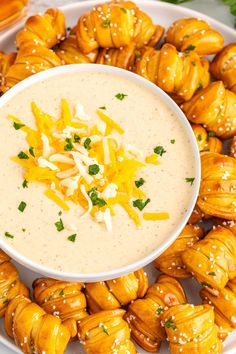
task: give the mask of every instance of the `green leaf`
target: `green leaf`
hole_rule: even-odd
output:
[[[186,48],[185,53],[188,54],[196,48],[196,46],[195,46],[191,44]]]
[[[28,181],[26,180],[24,180],[22,184],[23,189],[24,188],[28,188]]]
[[[164,310],[163,307],[160,306],[156,311],[157,314],[160,315],[161,315],[161,312],[162,314]]]
[[[145,182],[146,181],[142,178],[140,178],[140,179],[135,181],[135,184],[137,188],[141,187]]]
[[[5,237],[10,238],[12,238],[13,240],[14,236],[8,232],[5,232]]]
[[[198,142],[199,141],[202,141],[202,135],[200,133],[197,137]]]
[[[117,98],[117,99],[122,101],[122,99],[123,101],[125,97],[129,95],[123,93],[119,93],[114,96]]]
[[[103,21],[101,25],[103,28],[107,28],[110,27],[110,21],[108,20],[104,20],[106,21]]]
[[[154,148],[154,153],[157,153],[155,154],[162,156],[165,152],[166,154],[166,151],[163,146],[158,146]]]
[[[170,140],[171,144],[175,144],[176,140],[174,139],[172,139]]]
[[[194,66],[196,66],[196,62],[194,61],[193,61],[190,63]]]
[[[141,211],[142,211],[151,200],[149,198],[145,201],[141,200],[143,199],[138,199],[133,201],[133,206],[137,208]]]
[[[90,145],[91,143],[91,139],[90,138],[86,138],[84,142],[84,145],[85,149],[90,150],[91,149]]]
[[[216,135],[217,134],[213,131],[209,131],[208,133],[208,137],[215,137]]]
[[[209,283],[205,282],[201,282],[201,285],[205,287],[210,287],[211,289],[211,285]]]
[[[74,137],[74,142],[76,143],[80,142],[81,139],[79,135],[75,134]]]
[[[125,13],[127,13],[127,9],[122,7],[122,8],[119,9]]]
[[[100,207],[102,207],[106,205],[107,204],[105,200],[101,198],[98,197],[98,194],[95,187],[93,187],[89,192],[88,190],[88,194],[92,202],[92,203],[94,206],[97,205]]]
[[[195,178],[193,177],[189,177],[184,179],[186,180],[185,181],[188,183],[190,183],[191,187],[193,185]]]
[[[34,151],[34,147],[30,147],[29,149],[29,153],[34,157],[35,157]]]
[[[62,220],[60,217],[60,220],[56,222],[55,221],[55,225],[57,229],[57,231],[61,232],[60,231],[64,230],[64,225]]]
[[[75,242],[77,235],[78,234],[74,234],[70,236],[66,239],[72,242]]]
[[[19,159],[29,159],[29,156],[25,153],[22,151],[17,155]]]
[[[105,106],[101,106],[100,108],[99,106],[99,109],[104,110],[106,110],[106,107]]]
[[[178,329],[177,328],[176,325],[173,324],[173,320],[171,318],[169,319],[165,322],[165,327],[170,328],[174,330]]]
[[[64,290],[62,289],[59,294],[59,296],[63,296],[64,294]]]
[[[214,272],[209,272],[208,274],[211,276],[216,276],[216,273]]]
[[[24,212],[25,209],[27,204],[23,201],[22,200],[18,207],[18,209],[19,211]]]
[[[89,165],[88,171],[90,175],[95,175],[99,173],[100,169],[99,165],[95,164],[91,165]]]
[[[64,146],[64,150],[67,151],[71,151],[73,148],[74,147],[70,138],[66,138],[65,140],[67,144]]]
[[[108,331],[106,326],[102,324],[101,327],[104,333],[106,333],[107,337],[108,336],[110,335]]]
[[[24,124],[14,122],[13,125],[13,127],[16,129],[14,130],[18,130],[25,126]]]

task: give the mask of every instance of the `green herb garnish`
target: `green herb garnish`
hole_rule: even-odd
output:
[[[64,290],[62,289],[59,294],[59,296],[63,296],[64,294]]]
[[[193,61],[190,63],[194,66],[196,66],[196,62],[194,61]]]
[[[141,199],[137,199],[133,201],[133,206],[136,207],[141,211],[142,211],[151,200],[149,198],[145,201],[144,201]]]
[[[140,178],[140,179],[135,181],[135,184],[137,188],[141,187],[145,182],[146,181],[142,178]]]
[[[25,126],[24,124],[14,122],[13,125],[13,127],[17,130],[18,130]]]
[[[197,90],[198,91],[202,89],[203,89],[203,84],[201,80],[200,80]]]
[[[156,311],[156,312],[159,316],[164,310],[163,307],[160,306]]]
[[[174,139],[172,139],[170,140],[171,144],[175,144],[176,140]]]
[[[8,232],[5,232],[5,237],[10,238],[12,238],[13,240],[14,236]]]
[[[166,154],[166,150],[162,147],[164,146],[158,146],[154,148],[154,153],[157,153],[155,154],[162,156],[165,152]]]
[[[141,52],[139,50],[135,50],[135,57],[138,59],[140,59],[142,56]]]
[[[189,177],[184,179],[186,180],[185,181],[188,183],[190,183],[191,187],[193,185],[195,178],[193,177]]]
[[[64,230],[64,225],[62,220],[60,217],[60,220],[56,222],[55,221],[55,225],[57,229],[57,231],[61,232],[60,231]]]
[[[24,228],[22,228],[22,232],[25,232],[27,230]]]
[[[107,329],[107,327],[102,324],[101,327],[104,333],[109,336],[110,335]]]
[[[209,131],[208,133],[208,137],[215,137],[216,135],[217,134],[213,131]]]
[[[185,52],[188,54],[196,48],[196,46],[190,44],[186,49]]]
[[[108,28],[110,25],[110,20],[106,20],[102,22],[101,26],[104,28]]]
[[[90,150],[91,149],[90,145],[91,143],[91,139],[90,138],[86,138],[84,142],[84,145],[85,149]]]
[[[22,212],[25,210],[27,204],[23,201],[22,200],[18,207],[18,210]]]
[[[165,322],[165,327],[170,328],[174,330],[178,329],[177,328],[176,325],[173,324],[173,320],[171,318],[169,319]]]
[[[67,237],[67,241],[68,240],[72,242],[75,242],[77,235],[78,234],[72,234],[71,236]]]
[[[98,197],[98,194],[95,187],[93,187],[88,193],[89,196],[92,202],[92,203],[94,206],[97,205],[100,207],[102,207],[106,205],[107,204],[105,200],[101,198]]]
[[[122,7],[122,8],[119,9],[125,13],[127,13],[127,9]]]
[[[208,274],[211,276],[216,276],[216,273],[214,272],[209,272]]]
[[[26,180],[24,180],[22,184],[23,189],[24,188],[28,188],[28,181]]]
[[[203,282],[199,283],[203,286],[208,287],[212,288],[211,287],[211,285],[209,283],[205,282]]]
[[[19,159],[29,159],[29,156],[24,152],[22,151],[17,155]]]
[[[35,157],[34,151],[34,147],[30,147],[29,149],[29,153],[34,157]]]
[[[64,150],[67,151],[71,151],[73,149],[73,145],[71,139],[70,138],[66,138],[65,140],[67,144],[64,146]]]
[[[95,175],[99,173],[100,169],[99,165],[95,164],[91,165],[89,165],[88,171],[90,175]]]
[[[197,137],[198,142],[199,141],[202,141],[202,137],[200,133]]]
[[[62,215],[62,211],[59,211],[58,214],[60,217]]]
[[[76,143],[80,142],[81,139],[79,135],[75,134],[74,137],[74,142]]]
[[[99,109],[104,110],[106,110],[106,107],[105,106],[101,106],[100,108],[99,106]]]
[[[117,98],[117,99],[122,101],[122,99],[123,101],[125,97],[129,95],[123,93],[119,93],[114,96]]]

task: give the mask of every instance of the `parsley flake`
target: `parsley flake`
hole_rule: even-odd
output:
[[[106,20],[104,21],[103,21],[101,25],[103,28],[107,28],[110,27],[110,20]]]
[[[216,276],[216,273],[214,272],[209,272],[208,274],[211,276]]]
[[[140,59],[142,56],[141,52],[139,50],[135,50],[135,57],[138,59]]]
[[[185,52],[188,54],[196,48],[196,46],[190,44],[186,49]]]
[[[26,180],[24,180],[22,184],[23,189],[24,188],[28,188],[28,181]]]
[[[141,187],[145,182],[146,181],[142,178],[140,178],[140,179],[135,181],[135,184],[137,188]]]
[[[203,84],[201,80],[200,79],[199,84],[197,90],[198,91],[202,89],[203,89]]]
[[[213,131],[209,131],[208,133],[208,137],[215,137],[216,135],[217,134]]]
[[[74,234],[70,235],[68,238],[67,236],[67,240],[72,241],[70,242],[75,242],[77,235],[78,234]]]
[[[22,228],[22,232],[25,232],[27,230],[24,228]]]
[[[58,232],[62,231],[63,229],[64,231],[64,225],[62,220],[60,217],[60,220],[56,222],[55,221],[55,225],[56,227]]]
[[[24,212],[25,209],[27,204],[23,201],[22,200],[18,207],[18,209],[19,211]]]
[[[91,164],[93,165],[89,165],[88,171],[90,175],[95,175],[99,173],[100,169],[99,165],[95,164]]]
[[[13,240],[14,236],[8,232],[5,232],[5,237],[10,238],[12,238]]]
[[[76,143],[80,142],[81,139],[79,135],[75,134],[74,137],[74,142]]]
[[[202,141],[202,135],[200,133],[197,137],[198,142],[199,141]]]
[[[13,127],[16,129],[14,130],[18,130],[25,126],[24,124],[14,122],[13,125]]]
[[[84,145],[85,149],[90,150],[91,148],[90,143],[91,145],[91,139],[90,138],[86,138],[84,142]]]
[[[176,140],[175,139],[171,139],[170,142],[171,144],[175,144]]]
[[[188,183],[190,183],[191,187],[193,185],[195,178],[193,177],[188,177],[184,179],[186,180],[185,181]]]
[[[193,61],[190,63],[194,66],[196,66],[196,62],[194,61]]]
[[[122,7],[122,8],[119,9],[125,13],[127,13],[127,9]]]
[[[206,287],[210,287],[211,289],[211,285],[209,283],[205,282],[201,282],[201,285]]]
[[[92,202],[92,203],[94,206],[97,205],[100,207],[102,207],[106,205],[107,204],[105,200],[101,198],[98,197],[98,194],[95,187],[93,187],[88,193],[89,196]]]
[[[62,289],[59,294],[59,296],[63,296],[64,294],[64,290]]]
[[[34,151],[34,147],[30,147],[29,149],[29,153],[34,157],[35,157]]]
[[[162,315],[160,314],[164,311],[163,307],[160,306],[156,311],[157,314],[160,315]]]
[[[162,156],[165,152],[166,154],[166,150],[162,147],[164,146],[158,146],[154,148],[154,153],[157,153],[155,154]]]
[[[122,99],[123,101],[125,97],[129,95],[123,93],[119,93],[114,96],[117,98],[117,99],[122,101]]]
[[[70,138],[66,138],[65,140],[67,144],[64,146],[64,150],[67,151],[71,151],[73,149],[73,145],[71,139]]]
[[[144,201],[141,199],[137,199],[133,201],[133,206],[136,207],[141,211],[142,211],[151,200],[149,198],[145,201]]]
[[[29,156],[24,152],[22,151],[17,155],[19,159],[29,159]]]
[[[99,106],[99,109],[104,110],[106,110],[106,107],[105,106],[101,106],[100,108]]]
[[[108,336],[110,335],[108,331],[106,326],[102,324],[101,327],[104,333]]]
[[[170,328],[174,330],[178,329],[177,328],[176,325],[173,324],[173,320],[171,318],[169,319],[165,322],[165,327]]]
[[[62,211],[59,211],[58,214],[60,217],[62,215]]]

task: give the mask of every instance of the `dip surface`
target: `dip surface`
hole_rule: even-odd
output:
[[[0,152],[1,169],[0,174],[0,237],[5,239],[16,250],[37,263],[60,271],[76,273],[89,273],[107,271],[130,264],[147,256],[165,241],[180,222],[189,206],[192,195],[191,185],[185,178],[195,178],[195,165],[193,151],[186,132],[176,116],[157,96],[133,82],[115,75],[93,72],[77,72],[58,75],[36,84],[16,95],[1,109],[0,130],[1,147]],[[153,149],[157,146],[163,146],[166,151],[162,156],[158,156],[159,166],[150,164],[141,171],[137,179],[141,177],[146,181],[142,188],[151,201],[145,208],[144,212],[167,212],[170,216],[169,220],[155,221],[143,220],[141,228],[137,228],[133,221],[119,205],[114,205],[115,214],[112,218],[112,232],[108,232],[103,224],[95,222],[89,215],[83,218],[78,218],[77,207],[71,203],[69,212],[63,211],[59,217],[60,207],[44,195],[45,185],[33,182],[29,183],[28,188],[23,188],[23,168],[11,160],[11,156],[17,156],[20,151],[28,149],[24,131],[13,129],[13,122],[7,118],[8,113],[14,115],[33,129],[35,125],[30,103],[34,101],[45,112],[58,117],[60,113],[61,98],[65,98],[73,108],[79,103],[83,105],[85,111],[95,122],[98,118],[95,111],[102,106],[106,106],[106,113],[125,130],[122,142],[136,146],[146,156],[153,154]],[[54,225],[61,218],[66,228],[59,233]],[[18,207],[22,200],[28,204],[23,212],[19,212]],[[67,237],[75,232],[77,236],[75,243],[68,241]],[[121,101],[115,97],[119,93],[127,94]],[[7,238],[3,235],[8,231],[15,238]]]

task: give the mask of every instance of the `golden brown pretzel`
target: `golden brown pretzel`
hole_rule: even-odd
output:
[[[5,76],[10,67],[11,66],[12,66],[15,61],[16,55],[16,53],[14,53],[6,54],[0,51],[0,89],[1,91],[1,86],[4,85],[5,80]]]
[[[219,226],[211,230],[204,239],[199,241],[182,253],[182,259],[187,268],[202,285],[207,287],[210,289],[216,289],[215,293],[217,294],[219,290],[223,289],[229,280],[233,279],[236,275],[236,236],[229,230]]]
[[[215,316],[215,321],[219,329],[219,339],[225,340],[228,335],[236,328],[236,285],[233,281],[229,281],[227,285],[224,289],[220,290],[218,296],[216,296],[208,291],[206,287],[203,287],[200,292],[200,295],[204,303],[208,303],[212,306],[214,306]]]
[[[131,335],[140,346],[145,350],[149,352],[156,352],[159,350],[161,343],[165,338],[165,332],[161,324],[160,317],[164,310],[169,307],[178,304],[187,302],[186,296],[182,287],[179,282],[175,279],[166,275],[160,275],[157,282],[150,287],[144,299],[139,299],[131,303],[125,316],[126,321],[128,322],[131,329]]]
[[[145,44],[156,45],[162,36],[163,32],[163,27],[154,25],[149,16],[141,11],[132,1],[122,1],[97,5],[89,12],[81,16],[78,22],[77,29],[77,39],[79,47],[84,53],[88,53],[100,47],[107,48],[119,48],[131,44],[131,42],[135,42],[137,47],[140,47]]]
[[[20,280],[18,272],[14,265],[10,261],[10,257],[0,249],[0,317],[4,316],[8,303],[14,298],[18,295],[23,295],[29,298],[29,290]]]
[[[191,215],[188,221],[188,225],[189,224],[193,225],[198,223],[199,222],[203,220],[201,219],[203,219],[205,215],[204,214],[196,204]]]
[[[213,221],[215,226],[221,226],[228,229],[236,236],[236,224],[234,220],[227,220],[218,218],[214,218]]]
[[[230,220],[236,220],[236,190],[235,186],[236,184],[236,159],[228,156],[219,154],[206,152],[206,153],[201,154],[201,165],[202,169],[201,182],[197,205],[205,214]]]
[[[185,113],[187,117],[192,123],[199,124],[203,124],[205,128],[209,131],[213,131],[217,136],[224,139],[228,139],[236,134],[236,122],[235,118],[236,112],[236,95],[232,92],[226,89],[225,88],[222,81],[212,83],[208,86],[194,95],[189,101],[184,103],[181,107]]]
[[[222,49],[216,56],[210,66],[210,70],[214,77],[219,80],[222,80],[225,86],[236,94],[236,43],[231,43]]]
[[[102,311],[98,313],[94,314],[83,319],[79,324],[78,331],[79,329],[79,337],[84,345],[85,352],[88,354],[112,354],[110,353],[122,354],[127,353],[132,354],[136,354],[136,350],[133,344],[130,339],[130,331],[127,323],[123,319],[124,313],[125,315],[125,310],[119,309],[108,311]]]
[[[232,157],[236,158],[236,136],[234,136],[231,142],[230,147],[230,151],[229,155]]]
[[[136,299],[144,296],[148,288],[148,279],[146,274],[143,269],[137,271],[113,280],[109,280],[105,282],[89,283],[86,284],[86,295],[89,309],[91,313],[94,313],[103,310],[111,310],[119,308],[127,304]]]
[[[190,225],[186,225],[185,227],[176,240],[170,247],[155,260],[155,267],[162,272],[170,276],[177,278],[182,278],[182,279],[191,277],[191,273],[187,270],[185,265],[183,264],[181,256],[184,251],[188,248],[191,247],[203,237],[204,233],[203,229],[197,226]]]
[[[45,311],[39,306],[23,296],[17,296],[8,305],[5,315],[5,329],[7,334],[14,339],[17,346],[26,354],[34,354],[32,353],[40,354],[44,353],[57,354],[63,354],[70,338],[70,334],[68,330],[61,322],[60,318],[45,313]]]
[[[218,32],[214,30],[209,26],[207,22],[196,18],[186,18],[175,21],[170,27],[167,32],[166,37],[166,42],[175,45],[178,50],[183,51],[188,51],[192,50],[197,52],[200,55],[207,55],[216,53],[220,51],[223,47],[224,39],[222,35]]]
[[[27,77],[50,68],[61,65],[61,61],[59,57],[51,50],[45,47],[37,45],[33,45],[31,46],[21,47],[17,55],[15,62],[9,69],[5,76],[5,81],[1,91],[6,92],[10,88]]]
[[[17,48],[24,46],[39,45],[51,48],[58,43],[64,38],[66,33],[65,24],[65,17],[63,12],[58,9],[54,8],[50,8],[43,14],[38,14],[30,17],[25,21],[24,29],[18,32],[16,36],[16,44]]]
[[[220,354],[222,351],[222,344],[218,337],[218,333],[217,328],[214,322],[214,312],[212,307],[207,304],[196,306],[189,304],[180,304],[172,307],[163,313],[162,318],[163,324],[166,331],[168,340],[170,343],[170,354],[178,354],[180,353],[185,354]]]
[[[11,25],[21,18],[24,14],[24,9],[28,2],[28,0],[10,0],[12,1],[6,0],[1,0],[0,24],[0,31]]]
[[[34,296],[35,300],[43,309],[47,313],[59,316],[65,326],[69,329],[72,338],[75,338],[77,334],[77,322],[88,315],[86,311],[86,299],[84,293],[80,290],[82,290],[85,284],[80,283],[61,281],[49,278],[40,278],[33,281]]]
[[[57,48],[56,47],[55,52],[62,62],[62,64],[72,64],[77,63],[75,64],[88,63],[94,63],[96,60],[98,52],[99,51],[95,50],[87,55],[81,52],[82,51],[78,48],[77,41],[75,31],[75,29],[72,29],[72,30],[67,38],[61,42]]]
[[[206,59],[201,59],[198,54],[190,52],[189,54],[183,53],[179,53],[173,45],[169,44],[164,44],[160,50],[156,50],[150,47],[144,47],[140,49],[140,58],[136,61],[136,65],[134,71],[138,74],[153,82],[176,99],[179,101],[185,101],[190,99],[199,88],[207,86],[209,82],[210,77],[208,69],[209,69],[209,63]]]
[[[129,45],[121,48],[100,48],[98,56],[96,62],[97,64],[101,64],[115,66],[124,69],[128,70],[132,70],[134,65],[135,59],[139,52],[138,50],[135,50],[135,44],[133,43]]]
[[[216,137],[214,132],[211,132],[207,133],[206,129],[204,127],[199,124],[193,124],[192,127],[198,146],[200,152],[208,151],[210,152],[221,153],[223,149],[223,145],[221,141],[221,140]]]

